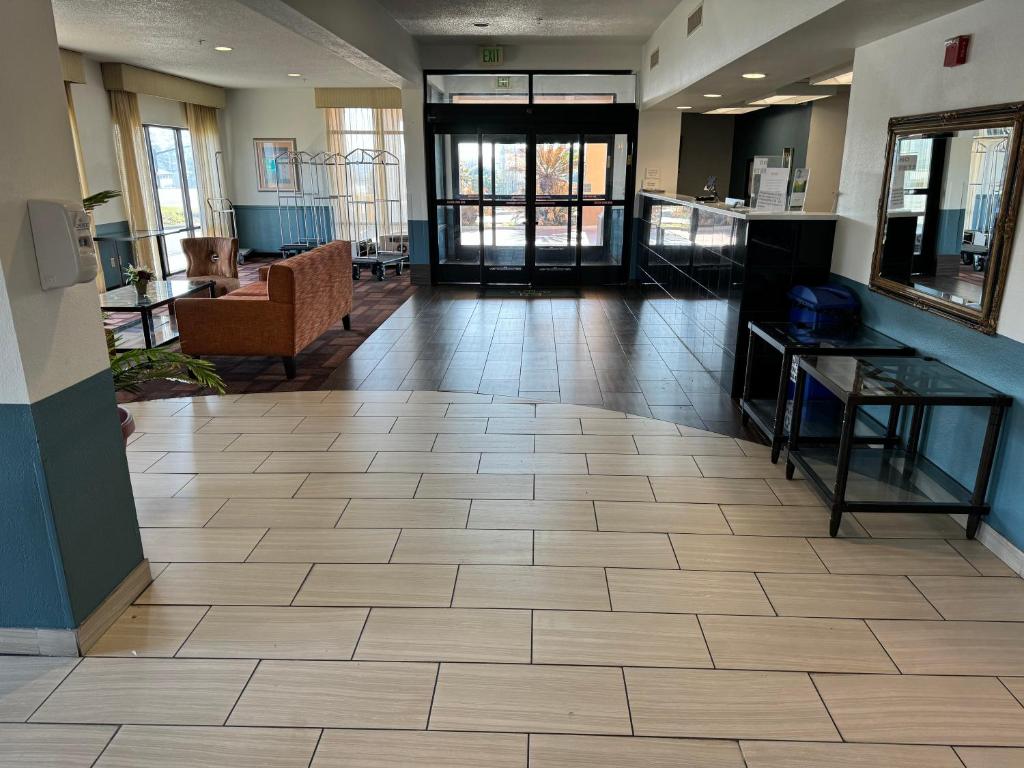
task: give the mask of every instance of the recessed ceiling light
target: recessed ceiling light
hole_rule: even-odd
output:
[[[679,110],[688,110],[692,109],[692,106],[677,106],[676,108]]]
[[[215,46],[213,50],[220,52],[230,52],[234,49],[232,47],[220,45],[221,46]]]
[[[300,73],[288,73],[287,76],[289,77],[296,78],[304,76]]]
[[[479,28],[485,28],[489,26],[489,22],[475,22],[474,21],[473,26]]]
[[[707,115],[742,115],[765,108],[760,106],[747,106],[743,107],[725,107],[712,110],[703,113]]]
[[[814,86],[843,85],[853,85],[853,73],[852,68],[847,67],[842,71],[838,71],[816,78],[810,79],[810,84]]]
[[[801,83],[795,83],[784,87],[773,93],[756,100],[749,101],[747,104],[761,106],[784,105],[799,105],[812,101],[827,98],[835,94],[838,90],[833,87],[816,87]]]
[[[751,72],[747,73],[743,73],[742,77],[746,79],[763,79],[766,77],[766,73],[757,72]]]
[[[721,98],[723,94],[713,93],[707,93],[702,95],[705,98]]]

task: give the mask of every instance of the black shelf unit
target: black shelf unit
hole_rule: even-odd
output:
[[[1001,426],[1013,399],[931,358],[899,357],[806,356],[799,359],[789,443],[786,454],[786,477],[791,480],[798,467],[831,512],[830,536],[838,534],[843,512],[898,512],[964,514],[968,516],[966,535],[973,540],[982,517],[988,514],[987,491]],[[927,410],[935,406],[984,407],[990,410],[973,486],[969,488],[920,453],[920,446]],[[816,436],[802,430],[807,379],[820,383],[842,403],[839,435]],[[880,438],[855,434],[859,409],[880,407],[889,409],[888,429]],[[901,410],[907,408],[910,417],[901,420]]]
[[[804,326],[786,322],[772,323],[750,322],[744,384],[740,405],[744,425],[751,421],[771,443],[771,463],[777,462],[785,443],[792,399],[790,391],[793,374],[793,360],[801,355],[832,356],[913,356],[916,350],[862,325],[847,331],[815,331]],[[862,413],[858,426],[866,434],[876,436],[883,434],[883,428],[877,420]],[[804,429],[812,428],[815,435],[828,426],[804,423]],[[768,374],[773,371],[778,373],[773,381]],[[778,364],[768,356],[781,358]]]

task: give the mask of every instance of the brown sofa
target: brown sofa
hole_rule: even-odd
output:
[[[353,295],[351,243],[338,241],[260,269],[260,282],[247,285],[220,298],[184,298],[174,301],[182,351],[191,355],[282,356],[288,379],[295,376],[295,356],[341,318],[345,329],[349,329]]]
[[[238,243],[237,238],[213,237],[183,238],[181,245],[187,261],[186,276],[195,279],[206,279],[215,283],[214,295],[221,296],[238,289],[240,284],[237,271]]]

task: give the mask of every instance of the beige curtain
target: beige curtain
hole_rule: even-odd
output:
[[[217,154],[220,150],[220,134],[216,108],[189,103],[185,105],[188,128],[191,136],[191,141],[199,192],[200,214],[203,232],[207,236],[226,236],[230,234],[221,216],[213,214],[208,203],[210,199],[223,197],[217,162]]]
[[[80,185],[80,192],[83,199],[89,194],[83,154],[71,86],[70,82],[65,81],[65,88],[69,123],[72,135],[77,168]],[[99,292],[106,291],[106,286],[102,268],[98,268],[95,282]],[[95,222],[90,215],[90,225],[93,235],[95,235]],[[96,258],[99,258],[98,249]]]
[[[121,180],[121,189],[130,227],[133,232],[155,229],[157,220],[150,168],[136,94],[123,91],[109,91],[110,98],[115,147]],[[155,275],[161,275],[158,254],[151,237],[133,242],[137,265],[150,270]]]
[[[352,205],[341,205],[334,208],[335,230],[340,239],[360,240],[373,237],[375,218],[379,234],[395,234],[406,231],[407,198],[404,181],[404,147],[402,109],[396,108],[345,107],[325,109],[328,152],[346,155],[357,149],[376,151],[385,150],[396,156],[400,163],[396,166],[375,166],[371,168],[352,168],[346,173],[343,168],[336,176],[336,183],[343,202],[352,198],[356,203],[372,201],[373,195],[373,176],[376,177],[377,204],[373,206],[361,205],[359,222],[352,220]]]

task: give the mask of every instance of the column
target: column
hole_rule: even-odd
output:
[[[148,582],[148,565],[144,562],[94,283],[43,292],[40,285],[27,205],[29,199],[79,200],[80,191],[50,2],[6,0],[0,34],[0,98],[6,116],[0,123],[0,143],[5,149],[3,183],[0,187],[0,653],[75,654],[84,629],[95,631],[115,606],[106,599],[117,587],[120,601],[130,600]]]
[[[421,84],[411,84],[407,83],[402,89],[403,126],[405,143],[406,183],[407,192],[410,260],[413,283],[430,284],[430,264],[429,225],[428,221],[423,112],[423,90]]]

